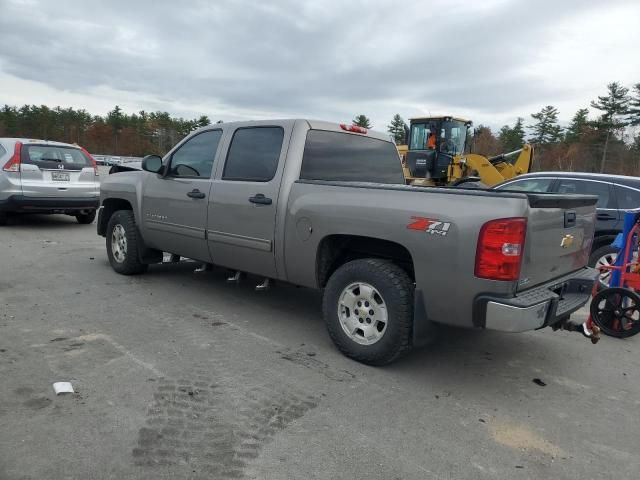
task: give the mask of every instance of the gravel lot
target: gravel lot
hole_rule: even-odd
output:
[[[254,293],[252,279],[238,286],[225,283],[225,270],[195,273],[193,263],[157,265],[139,277],[120,277],[108,266],[103,239],[95,234],[95,225],[81,226],[70,216],[35,216],[18,218],[0,232],[0,479],[228,479],[524,479],[529,478],[636,479],[640,470],[638,443],[640,436],[640,337],[624,341],[605,337],[596,347],[576,333],[543,331],[525,334],[444,330],[438,343],[385,368],[371,368],[346,359],[332,346],[321,319],[320,293],[279,283],[270,292]],[[78,393],[55,397],[51,383],[71,380]]]

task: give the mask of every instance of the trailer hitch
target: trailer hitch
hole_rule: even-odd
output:
[[[585,337],[590,339],[592,344],[597,344],[601,337],[600,335],[601,331],[599,327],[594,323],[589,316],[588,320],[580,324],[573,323],[568,321],[562,323],[562,325],[557,327],[553,328],[554,331],[559,329],[581,333]]]

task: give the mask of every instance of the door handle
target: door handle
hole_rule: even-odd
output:
[[[598,213],[596,217],[599,220],[616,220],[617,218],[617,217],[604,213]]]
[[[190,192],[187,193],[187,196],[191,197],[189,198],[201,199],[205,198],[206,195],[198,190],[199,189],[195,189]]]
[[[271,205],[272,203],[272,199],[264,196],[263,194],[257,194],[249,198],[249,202],[257,204],[267,205]]]

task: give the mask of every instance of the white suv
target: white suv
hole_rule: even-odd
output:
[[[75,216],[80,224],[87,224],[93,222],[99,202],[99,189],[98,172],[96,162],[87,151],[76,145],[50,141],[13,138],[0,138],[0,224],[5,223],[7,213],[17,212],[30,213],[61,213]]]

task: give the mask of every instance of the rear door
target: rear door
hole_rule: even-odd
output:
[[[238,127],[233,131],[225,161],[219,170],[213,183],[208,214],[208,242],[213,263],[268,277],[276,277],[275,250],[275,235],[277,202],[286,155],[286,148],[291,132],[292,123],[285,122],[269,125]]]
[[[223,132],[222,128],[200,132],[188,139],[172,152],[167,164],[167,172],[163,175],[144,172],[145,177],[142,198],[142,211],[145,239],[149,245],[161,250],[204,261],[210,261],[206,240],[207,207],[211,186],[211,175]]]
[[[614,231],[621,228],[621,221],[613,185],[607,182],[592,180],[573,178],[559,178],[554,190],[561,194],[585,194],[598,196],[596,222],[596,231]]]
[[[22,186],[23,195],[27,197],[54,198],[95,198],[98,193],[99,186],[96,171],[91,160],[83,151],[78,148],[53,144],[44,144],[26,143],[22,145],[20,177]]]

